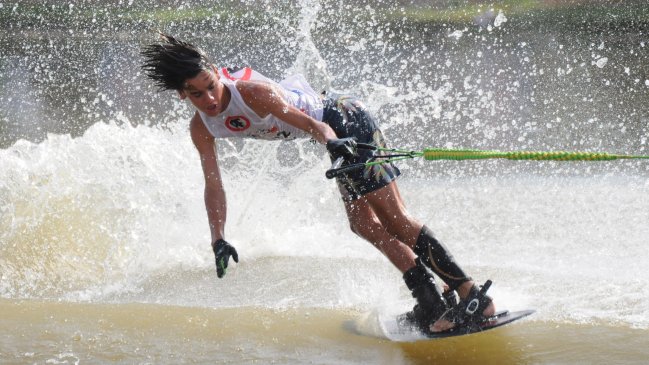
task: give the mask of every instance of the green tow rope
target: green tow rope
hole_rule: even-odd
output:
[[[596,152],[537,151],[512,151],[506,152],[490,150],[459,149],[428,148],[421,151],[412,151],[377,147],[372,145],[359,143],[357,147],[361,149],[368,149],[376,152],[368,162],[345,165],[341,165],[342,157],[338,159],[326,173],[327,178],[333,178],[352,170],[397,161],[422,157],[427,160],[472,160],[495,159],[549,161],[607,161],[625,159],[649,159],[649,155],[637,155],[615,154]]]
[[[607,161],[623,159],[649,159],[649,156],[643,155],[636,155],[614,154],[595,152],[577,152],[555,151],[506,151],[463,149],[428,148],[421,151],[411,151],[395,149],[377,148],[377,152],[388,153],[384,155],[377,154],[375,160],[366,163],[365,166],[370,166],[388,162],[393,162],[401,160],[422,157],[427,160],[470,160],[493,159],[523,160],[546,161]]]
[[[514,160],[536,160],[540,161],[544,160],[551,161],[606,161],[622,159],[649,159],[649,156],[627,155],[592,152],[574,152],[558,151],[554,152],[540,151],[520,151],[506,152],[483,150],[443,149],[431,149],[423,150],[423,157],[427,160],[464,160],[487,159],[497,159],[495,158]]]

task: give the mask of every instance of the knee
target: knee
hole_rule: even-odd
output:
[[[406,212],[397,212],[399,213],[388,216],[383,216],[379,217],[381,225],[392,235],[398,237],[402,236],[403,231],[408,231],[410,227],[413,227],[417,225],[417,222]]]

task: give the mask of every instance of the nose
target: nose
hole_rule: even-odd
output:
[[[214,91],[208,91],[203,95],[205,95],[208,102],[210,102],[216,99],[216,96]]]

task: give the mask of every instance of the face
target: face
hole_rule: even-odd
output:
[[[184,89],[179,92],[181,99],[188,98],[195,107],[209,116],[215,116],[224,110],[227,105],[224,93],[225,88],[220,81],[217,73],[214,69],[210,71],[203,71],[193,78],[186,80]]]

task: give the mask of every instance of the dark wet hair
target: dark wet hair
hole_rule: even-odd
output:
[[[201,72],[211,70],[211,62],[203,51],[199,48],[191,44],[178,40],[171,36],[161,33],[160,34],[164,42],[145,46],[141,53],[145,60],[141,67],[147,77],[153,80],[160,90],[183,90],[185,81],[196,76]]]

